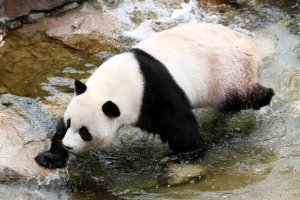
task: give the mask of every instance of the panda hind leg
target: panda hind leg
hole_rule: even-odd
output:
[[[228,94],[226,99],[225,100],[221,105],[219,108],[219,110],[225,113],[233,113],[246,109],[252,109],[250,108],[257,110],[264,106],[269,105],[271,100],[274,95],[274,92],[272,88],[267,88],[257,83],[247,95],[246,97],[234,91]]]
[[[51,146],[49,150],[42,153],[41,153],[35,157],[35,161],[41,166],[47,168],[53,169],[66,167],[66,163],[68,156],[68,151],[63,147],[62,140],[63,139],[65,135],[67,130],[64,124],[63,118],[60,118],[56,126],[56,132],[52,138]]]
[[[250,93],[249,98],[250,103],[252,108],[257,110],[264,106],[269,105],[272,99],[272,98],[275,94],[272,88],[267,88],[259,84],[257,84],[254,88],[252,92]]]

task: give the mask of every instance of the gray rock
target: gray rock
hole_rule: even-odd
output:
[[[32,13],[28,15],[26,19],[21,22],[25,23],[33,23],[39,21],[45,17],[45,13],[44,12],[40,12],[38,13]]]
[[[90,13],[71,13],[58,18],[51,25],[46,32],[48,36],[59,40],[66,45],[76,49],[82,50],[86,50],[93,54],[95,54],[105,50],[108,50],[112,52],[116,52],[116,44],[114,44],[114,40],[113,36],[118,32],[125,27],[123,23],[114,17],[108,14],[96,12],[92,12]]]
[[[242,6],[246,5],[252,0],[236,0],[236,3]]]
[[[32,11],[41,11],[50,10],[56,7],[61,6],[69,2],[80,1],[82,0],[55,0],[51,1],[47,0],[10,0],[5,2],[5,9],[6,15],[9,19],[10,20],[17,18],[21,16],[27,15]]]
[[[61,10],[62,12],[66,12],[73,9],[77,8],[79,5],[77,2],[72,2],[74,3],[71,3],[65,6],[63,6]]]
[[[12,109],[4,106],[0,105],[0,170],[0,181],[3,180],[36,176],[40,175],[42,176],[46,176],[53,171],[39,167],[35,162],[34,159],[38,152],[44,150],[45,143],[41,141],[39,137],[41,133],[45,135],[47,134],[42,130],[38,130],[31,124],[30,120],[24,118],[19,114]]]
[[[197,179],[201,178],[202,175],[203,177],[207,173],[205,168],[200,164],[199,163],[195,164],[181,164],[169,163],[168,165],[169,173],[168,184],[171,185],[178,185],[196,178]]]
[[[15,20],[7,22],[7,28],[11,29],[15,29],[21,26],[22,25],[21,21],[17,20]]]
[[[6,26],[5,25],[5,4],[4,0],[0,0],[0,27]]]
[[[300,35],[300,17],[298,18],[297,18],[293,20],[292,20],[288,26],[290,33],[297,35]]]

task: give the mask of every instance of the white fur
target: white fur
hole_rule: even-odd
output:
[[[137,121],[142,101],[143,85],[143,78],[139,70],[139,66],[137,62],[134,58],[133,54],[129,53],[123,53],[115,56],[105,62],[87,81],[87,89],[84,93],[77,96],[74,96],[67,109],[64,116],[65,122],[71,117],[71,126],[67,132],[63,140],[63,145],[74,148],[70,152],[76,153],[90,147],[102,146],[106,145],[110,142],[121,125],[126,124],[131,124]],[[109,117],[105,116],[102,110],[102,105],[109,100],[115,103],[120,108],[121,116],[117,118]],[[93,140],[88,142],[82,140],[78,132],[82,126],[86,126],[93,137]]]
[[[134,47],[140,48],[160,61],[166,66],[173,77],[178,84],[185,92],[193,108],[204,107],[217,107],[223,100],[228,91],[235,88],[239,91],[247,91],[247,87],[245,78],[250,79],[249,83],[253,83],[257,81],[257,76],[260,70],[260,59],[257,54],[253,43],[249,37],[221,25],[205,24],[194,24],[174,28],[162,32],[148,39],[143,41]]]
[[[193,107],[218,107],[230,90],[235,89],[241,93],[246,93],[249,88],[257,82],[257,78],[260,68],[260,60],[255,50],[253,43],[247,36],[243,35],[221,25],[203,24],[196,24],[179,27],[164,31],[134,46],[143,50],[154,57],[165,65],[175,80],[187,95],[188,99]],[[67,109],[64,118],[66,122],[71,117],[71,126],[64,137],[63,144],[74,148],[70,151],[75,153],[87,148],[95,146],[104,146],[110,142],[122,124],[131,124],[137,121],[141,106],[144,82],[137,62],[132,53],[124,53],[115,56],[106,61],[87,81],[87,91],[73,98]],[[109,100],[113,101],[119,108],[122,115],[118,118],[108,117],[104,115],[101,108],[104,103]],[[93,141],[87,142],[83,141],[79,136],[78,131],[82,126],[86,126],[89,130],[93,137]]]

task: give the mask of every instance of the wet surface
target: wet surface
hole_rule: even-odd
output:
[[[200,130],[209,143],[208,151],[203,158],[187,159],[175,158],[171,155],[168,146],[161,143],[159,138],[154,138],[136,128],[128,127],[121,129],[113,143],[107,147],[97,150],[92,150],[84,154],[71,157],[67,169],[57,171],[45,179],[37,177],[26,179],[6,181],[0,184],[0,198],[5,199],[11,198],[12,190],[15,198],[30,199],[46,198],[59,199],[127,199],[155,198],[164,199],[176,198],[187,199],[223,198],[234,199],[238,198],[249,199],[300,199],[300,118],[300,106],[299,95],[300,73],[299,2],[294,0],[288,1],[189,1],[185,2],[173,1],[172,5],[169,1],[135,1],[123,0],[125,1],[92,2],[104,11],[119,19],[130,28],[125,29],[122,37],[138,40],[148,37],[158,31],[185,23],[200,22],[220,23],[253,36],[263,60],[261,82],[266,86],[274,88],[276,95],[272,101],[271,106],[263,108],[259,111],[244,111],[235,115],[225,115],[211,109],[194,110],[200,125]],[[3,104],[28,115],[41,126],[49,131],[49,138],[53,130],[56,117],[62,114],[73,92],[73,79],[84,79],[90,76],[94,69],[106,59],[114,54],[109,49],[95,54],[70,48],[55,40],[47,37],[42,31],[31,33],[27,26],[8,33],[5,46],[0,49],[0,58],[2,73],[0,73],[0,94],[12,94],[18,96],[2,95],[0,99]],[[174,174],[173,165],[178,165],[179,171],[174,171],[178,174],[196,169],[195,175],[187,176],[181,183],[173,185],[171,179]],[[193,168],[180,167],[183,163]]]
[[[9,35],[6,39],[6,45],[0,50],[1,68],[2,72],[0,76],[0,93],[4,94],[9,93],[21,96],[36,98],[34,97],[44,97],[54,93],[57,90],[61,91],[60,86],[70,86],[70,83],[64,83],[64,79],[70,78],[74,79],[75,78],[80,79],[89,77],[90,73],[76,73],[76,76],[74,70],[80,70],[84,72],[91,70],[91,67],[81,68],[88,63],[95,67],[100,65],[102,61],[84,51],[79,51],[66,47],[59,42],[51,38],[47,38],[44,34],[39,32],[30,34],[17,30],[14,31],[10,31]],[[66,89],[62,92],[72,92],[72,89]],[[44,88],[51,86],[53,88]],[[56,77],[58,80],[54,81]]]

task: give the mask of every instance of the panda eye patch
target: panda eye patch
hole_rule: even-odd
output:
[[[68,119],[67,122],[67,129],[70,128],[71,120],[72,119]]]
[[[92,140],[92,136],[88,129],[84,126],[79,129],[79,133],[81,137],[84,141],[91,141]]]

